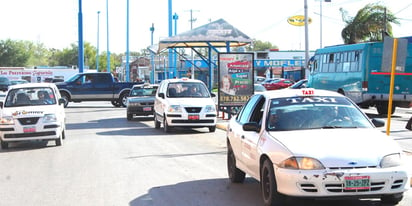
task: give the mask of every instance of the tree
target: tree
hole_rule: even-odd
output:
[[[368,41],[382,41],[384,33],[392,37],[392,28],[390,23],[399,24],[399,22],[395,16],[385,7],[381,5],[377,4],[369,4],[365,6],[365,7],[358,11],[357,15],[354,17],[347,17],[347,11],[341,8],[340,11],[342,15],[342,18],[346,25],[341,34],[345,44],[351,44]]]
[[[30,55],[30,50],[28,47],[27,43],[23,41],[13,41],[9,39],[5,40],[0,40],[0,66],[7,67],[24,67],[29,59],[31,54]]]
[[[278,47],[267,41],[264,42],[260,40],[255,40],[252,42],[254,43],[247,46],[246,45],[246,50],[249,51],[263,51],[271,49],[278,49]]]

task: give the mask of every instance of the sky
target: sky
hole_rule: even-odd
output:
[[[178,16],[176,31],[182,33],[219,19],[223,19],[253,39],[269,42],[279,47],[280,51],[293,50],[305,50],[305,27],[299,27],[291,25],[287,22],[288,17],[296,15],[304,15],[304,0],[289,0],[285,1],[263,0],[255,0],[251,1],[243,0],[232,1],[226,0],[171,0],[172,13]],[[42,43],[48,48],[64,49],[78,43],[78,30],[79,0],[0,0],[0,40],[27,40],[36,43]],[[400,25],[392,25],[394,37],[412,36],[412,17],[407,14],[412,14],[412,2],[401,0],[331,0],[331,2],[320,2],[320,0],[307,0],[308,15],[313,21],[308,27],[309,50],[315,50],[321,47],[343,43],[340,34],[345,25],[339,8],[346,10],[351,17],[355,16],[357,11],[369,3],[379,3],[385,6],[400,19]],[[127,0],[81,0],[82,4],[83,28],[83,40],[99,48],[100,53],[108,50],[112,53],[125,53],[127,48],[126,34],[127,10]],[[160,40],[168,37],[168,7],[169,0],[129,0],[129,51],[139,51],[150,46],[152,35],[150,29],[153,23],[155,29],[153,33],[153,43],[157,44]],[[190,21],[191,15],[195,21]]]

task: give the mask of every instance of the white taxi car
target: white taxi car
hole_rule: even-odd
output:
[[[9,146],[9,143],[22,141],[39,140],[54,140],[57,146],[62,146],[62,141],[65,137],[65,123],[64,100],[60,96],[60,94],[55,84],[51,83],[28,83],[10,86],[8,91],[4,100],[0,102],[1,113],[0,120],[0,134],[1,148],[6,150]]]
[[[207,127],[211,133],[216,131],[216,122],[217,114],[214,100],[212,99],[215,95],[209,92],[206,86],[202,81],[193,79],[183,78],[181,79],[168,79],[161,82],[157,90],[154,107],[154,118],[155,128],[160,128],[162,122],[165,132],[169,132],[174,127],[188,127],[192,128]]]
[[[402,200],[404,192],[410,187],[407,169],[404,160],[405,156],[397,143],[390,137],[375,128],[384,125],[384,121],[377,119],[369,119],[350,99],[335,92],[308,89],[284,90],[264,92],[251,97],[238,114],[230,120],[227,130],[227,158],[228,174],[231,181],[238,183],[243,182],[247,173],[260,182],[263,198],[265,205],[281,205],[285,197],[331,198],[353,197],[358,198],[379,197],[382,202],[395,204]]]

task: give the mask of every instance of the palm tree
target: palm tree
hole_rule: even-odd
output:
[[[343,30],[341,34],[345,44],[350,44],[368,41],[383,41],[383,34],[387,35],[392,36],[392,28],[390,23],[400,24],[396,17],[385,7],[381,5],[372,3],[367,5],[359,11],[355,17],[347,17],[347,11],[340,9],[342,16],[343,21],[347,24]]]

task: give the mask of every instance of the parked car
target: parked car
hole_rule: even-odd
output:
[[[308,80],[306,79],[302,79],[296,82],[287,88],[293,89],[296,89],[307,88],[307,84]]]
[[[170,132],[173,127],[185,127],[194,128],[207,127],[210,132],[215,132],[217,117],[216,105],[212,97],[215,97],[215,94],[211,93],[203,82],[199,80],[184,78],[180,79],[168,79],[161,82],[157,91],[154,108],[154,118],[155,128],[160,128],[162,123],[165,132]]]
[[[267,90],[275,90],[289,87],[290,86],[295,83],[293,80],[288,79],[284,79],[280,78],[282,79],[276,79],[266,83],[262,84]]]
[[[0,117],[0,134],[1,148],[5,149],[9,148],[9,144],[15,142],[38,140],[49,141],[55,141],[56,146],[62,146],[62,141],[65,137],[65,115],[64,106],[65,100],[61,97],[56,85],[49,83],[27,83],[10,86],[8,91],[4,100],[0,102],[1,113]]]
[[[11,85],[22,84],[29,83],[27,80],[21,79],[19,80],[10,80]]]
[[[330,91],[307,88],[269,91],[253,95],[238,114],[230,120],[227,130],[227,163],[230,182],[240,183],[244,181],[246,173],[260,182],[264,205],[281,205],[285,197],[326,198],[365,198],[369,197],[380,198],[383,203],[396,204],[402,200],[403,194],[409,187],[408,169],[404,162],[405,156],[397,142],[380,131],[375,127],[383,127],[385,122],[379,119],[371,119],[354,103],[348,98],[338,93]]]
[[[267,91],[265,87],[260,84],[254,84],[254,93],[257,93]]]
[[[10,80],[6,77],[2,76],[0,76],[0,91],[3,91],[4,92],[8,90],[8,88],[11,84]]]
[[[255,82],[253,83],[258,84],[259,84],[266,80],[266,77],[258,76],[255,77]]]
[[[132,120],[135,115],[138,116],[146,116],[153,115],[153,111],[155,95],[158,87],[158,85],[145,84],[143,85],[134,85],[131,90],[127,99],[127,120]]]

